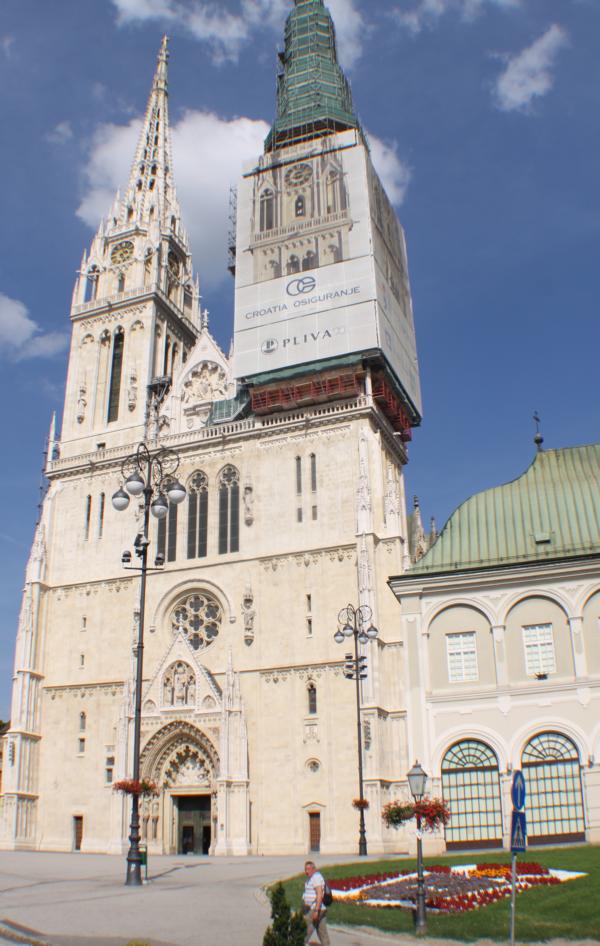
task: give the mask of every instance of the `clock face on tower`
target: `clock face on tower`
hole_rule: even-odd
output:
[[[307,164],[301,164],[292,168],[286,173],[285,180],[288,187],[300,187],[308,183],[312,176],[312,168]]]
[[[128,240],[117,245],[113,250],[111,254],[111,260],[113,264],[120,264],[128,261],[133,255],[133,244]]]

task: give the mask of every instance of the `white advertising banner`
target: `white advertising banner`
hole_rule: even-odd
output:
[[[375,288],[373,262],[369,256],[361,259],[336,264],[237,289],[236,296],[235,330],[236,334],[312,314],[356,305],[375,298]]]
[[[374,300],[347,308],[341,307],[326,313],[315,312],[311,315],[296,316],[288,320],[282,320],[275,324],[262,326],[236,335],[235,364],[237,376],[247,376],[357,352],[378,348],[377,325]]]

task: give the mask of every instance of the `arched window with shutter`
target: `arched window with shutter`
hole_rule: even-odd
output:
[[[239,551],[239,486],[240,478],[238,470],[229,465],[224,468],[219,477],[219,555]]]

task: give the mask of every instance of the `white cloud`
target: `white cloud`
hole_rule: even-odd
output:
[[[73,138],[73,131],[69,121],[65,120],[56,125],[54,129],[46,135],[46,140],[51,143],[61,145],[66,143]]]
[[[226,269],[226,254],[230,187],[237,184],[244,163],[260,155],[269,127],[266,122],[242,117],[228,121],[208,112],[188,111],[172,129],[175,179],[186,228],[189,234],[193,258],[205,288],[213,288],[228,277]],[[134,120],[128,126],[104,125],[98,129],[91,143],[89,160],[83,172],[87,192],[77,211],[78,216],[95,230],[111,206],[116,190],[126,182],[141,126],[141,120]]]
[[[4,35],[0,37],[0,50],[6,59],[9,59],[11,56],[13,46],[15,42],[15,37],[11,35]]]
[[[239,0],[238,12],[231,12],[212,0],[111,0],[117,11],[117,20],[121,24],[159,19],[180,27],[208,46],[215,62],[236,61],[242,48],[252,42],[253,38],[267,27],[281,36],[285,18],[290,11],[290,0]],[[341,62],[350,69],[361,57],[367,26],[357,5],[360,0],[327,0],[334,16],[339,43],[338,47]]]
[[[117,8],[119,23],[126,23],[134,21],[142,21],[150,19],[170,19],[174,17],[172,0],[113,0],[114,4]]]
[[[497,81],[494,90],[498,107],[503,111],[526,110],[534,98],[543,96],[553,87],[553,80],[552,70],[558,53],[568,42],[567,33],[560,25],[554,24],[530,46],[518,54],[509,58],[506,68]]]
[[[396,142],[386,142],[374,135],[368,135],[373,163],[391,202],[397,206],[402,205],[412,175],[410,169],[398,156]]]
[[[49,333],[43,334],[36,322],[31,319],[27,308],[21,301],[13,299],[0,292],[0,355],[7,355],[17,360],[40,357],[49,357],[65,349],[69,336],[65,333]]]
[[[466,22],[470,22],[483,12],[486,7],[495,7],[504,9],[517,8],[522,5],[523,0],[419,0],[415,3],[411,0],[410,6],[405,2],[403,6],[396,8],[394,15],[398,23],[415,36],[426,28],[432,28],[436,26],[443,15],[452,12],[456,13]]]

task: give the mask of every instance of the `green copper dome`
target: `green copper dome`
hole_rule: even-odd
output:
[[[320,137],[326,134],[360,126],[353,107],[350,86],[337,60],[335,30],[331,15],[321,0],[295,0],[295,7],[287,19],[285,31],[285,51],[280,55],[283,71],[278,77],[277,102],[277,117],[265,144],[266,152],[299,141]]]

